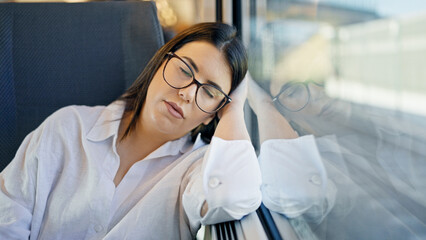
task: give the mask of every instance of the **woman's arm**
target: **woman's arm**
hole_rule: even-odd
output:
[[[252,145],[245,125],[243,108],[246,97],[247,89],[247,80],[243,80],[237,89],[231,94],[232,102],[219,112],[219,116],[220,120],[208,149],[204,155],[202,163],[199,168],[192,173],[184,194],[183,203],[186,211],[191,221],[199,221],[203,224],[211,224],[238,219],[257,209],[261,202],[261,194],[260,190],[261,180],[260,170],[256,154]]]
[[[183,205],[186,213],[191,223],[198,222],[205,225],[240,219],[244,216],[254,211],[260,206],[261,200],[261,193],[260,189],[261,181],[260,169],[256,155],[250,142],[246,140],[224,140],[215,136],[201,160],[196,163],[197,167],[190,169],[185,177],[185,182],[183,197]]]
[[[70,127],[61,120],[70,119],[68,115],[63,116],[68,112],[63,108],[50,116],[36,129],[25,137],[12,161],[0,174],[0,239],[27,239],[31,236],[32,239],[39,235],[43,217],[45,217],[45,210],[50,191],[57,172],[53,166],[57,165],[60,161],[49,161],[49,156],[53,156],[53,146],[58,142],[54,135],[59,132],[55,125],[61,124]]]
[[[250,142],[250,137],[248,133],[244,119],[244,110],[243,110],[247,94],[248,82],[246,77],[230,96],[232,100],[232,102],[225,106],[218,114],[220,120],[213,136],[226,140],[249,140]]]
[[[29,239],[35,195],[36,166],[37,132],[33,132],[25,138],[12,162],[0,173],[0,239]]]

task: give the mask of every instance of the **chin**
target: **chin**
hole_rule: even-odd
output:
[[[160,117],[156,117],[151,119],[153,120],[156,130],[157,128],[157,131],[166,135],[169,135],[174,138],[181,136],[185,135],[187,133],[182,133],[182,129],[184,129],[185,128],[178,123],[172,121],[166,117],[162,116]],[[179,130],[181,131],[176,131]]]

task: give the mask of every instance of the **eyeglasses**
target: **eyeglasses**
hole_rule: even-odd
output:
[[[178,89],[182,89],[190,86],[195,83],[197,86],[195,97],[196,104],[201,111],[208,113],[214,113],[218,111],[231,101],[231,98],[226,94],[217,86],[210,84],[203,84],[196,80],[192,69],[184,60],[174,53],[170,52],[167,54],[168,58],[163,69],[163,78],[168,85],[173,88]]]
[[[301,110],[306,107],[310,99],[310,93],[308,85],[307,87],[308,82],[289,82],[284,84],[281,89],[279,93],[273,98],[273,102],[278,102],[279,105],[289,111],[296,112]]]

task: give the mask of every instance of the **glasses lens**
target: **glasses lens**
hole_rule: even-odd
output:
[[[165,67],[164,74],[164,78],[167,83],[176,88],[182,88],[192,83],[193,79],[192,71],[190,69],[183,61],[176,57],[172,57],[168,62]]]
[[[309,94],[307,89],[303,83],[294,83],[284,88],[278,99],[283,106],[284,106],[291,111],[298,111],[305,107],[309,99]]]
[[[224,94],[218,89],[213,86],[209,85],[204,85],[199,88],[196,98],[196,102],[197,104],[203,111],[208,112],[213,112],[220,108],[225,104],[226,100],[226,98]]]

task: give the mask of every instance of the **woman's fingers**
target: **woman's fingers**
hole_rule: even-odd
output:
[[[246,100],[248,88],[247,79],[247,77],[245,77],[239,85],[232,93],[230,96],[234,105],[239,104],[244,105],[245,100]]]

